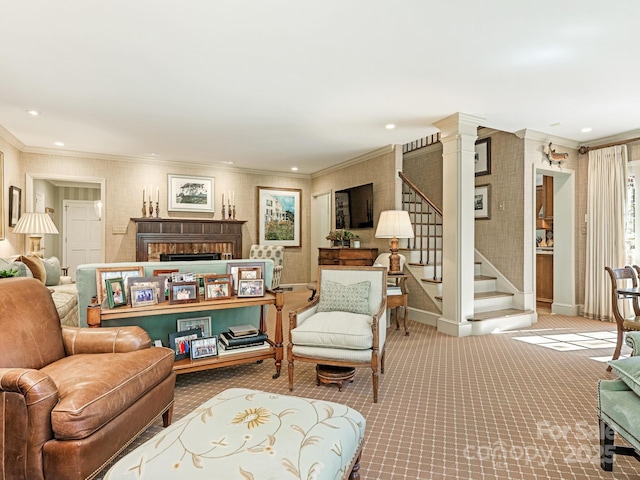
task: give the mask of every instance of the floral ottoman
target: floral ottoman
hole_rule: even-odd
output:
[[[119,460],[107,473],[103,480],[128,479],[190,479],[284,480],[289,479],[359,479],[359,462],[365,431],[365,418],[358,412],[342,404],[235,388],[223,391],[203,404],[195,410]]]

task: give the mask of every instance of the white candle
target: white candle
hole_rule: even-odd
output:
[[[146,195],[146,184],[143,188],[143,202],[145,201]]]
[[[159,204],[159,187],[157,187],[157,201]]]
[[[233,191],[232,203],[235,207],[235,191]]]

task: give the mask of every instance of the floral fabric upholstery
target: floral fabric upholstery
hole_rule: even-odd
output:
[[[351,467],[358,455],[364,438],[365,420],[360,413],[345,405],[330,402],[235,388],[223,391],[180,420],[125,456],[110,469],[103,480],[128,479],[144,480],[171,479],[190,480],[224,478],[244,480],[290,479],[347,479],[351,471]]]
[[[274,267],[271,287],[268,288],[274,289],[279,286],[283,267],[284,251],[284,246],[274,246],[251,245],[249,259],[271,259],[274,263]]]

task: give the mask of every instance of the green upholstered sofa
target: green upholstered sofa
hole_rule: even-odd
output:
[[[598,385],[597,411],[600,427],[600,451],[601,467],[606,471],[612,471],[614,454],[635,456],[640,461],[640,355],[640,332],[628,332],[626,338],[626,343],[633,349],[632,357],[609,361],[613,371],[620,377],[614,380],[599,380]],[[614,445],[614,437],[616,433],[626,440],[631,446]]]

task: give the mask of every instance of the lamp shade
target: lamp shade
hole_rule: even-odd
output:
[[[408,212],[403,210],[389,210],[387,211],[382,211],[378,223],[375,235],[376,238],[414,238],[414,232]]]
[[[55,225],[48,214],[44,213],[27,212],[21,216],[12,233],[37,235],[48,234],[57,234],[59,233]]]

